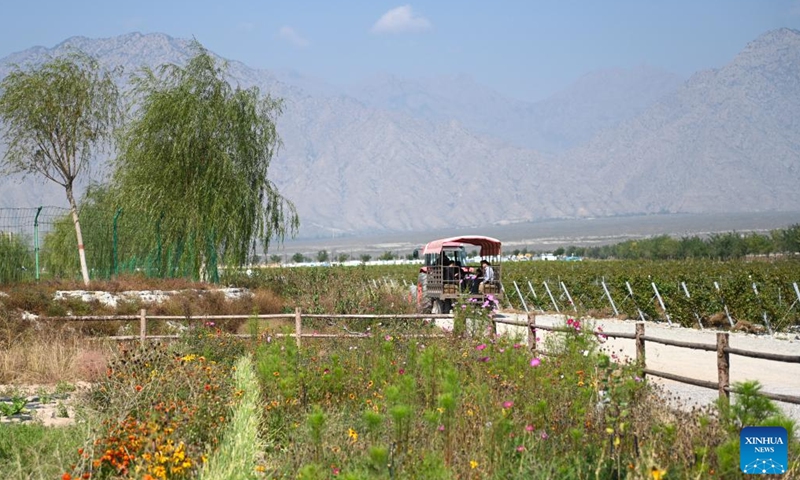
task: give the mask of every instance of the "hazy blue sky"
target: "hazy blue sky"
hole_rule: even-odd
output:
[[[800,0],[643,0],[541,1],[529,0],[484,2],[446,0],[413,2],[374,0],[258,1],[152,0],[116,1],[62,0],[5,1],[0,13],[0,57],[35,46],[51,47],[72,36],[103,38],[136,31],[147,33],[159,32],[180,38],[196,37],[204,46],[218,54],[258,68],[292,70],[343,85],[383,72],[409,77],[465,74],[507,95],[525,99],[539,99],[592,70],[609,67],[631,67],[647,63],[686,76],[697,70],[722,66],[755,37],[779,26],[800,29]]]

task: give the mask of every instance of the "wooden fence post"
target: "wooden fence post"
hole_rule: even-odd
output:
[[[301,316],[301,308],[297,306],[295,314],[295,326],[296,344],[299,349],[301,346],[302,323]]]
[[[729,332],[718,332],[716,345],[717,349],[718,386],[719,392],[719,398],[726,403],[729,404],[730,398],[730,393],[727,389],[730,385],[730,375],[729,352],[725,352],[729,345]]]
[[[529,330],[528,335],[528,346],[530,350],[536,356],[537,345],[536,338],[537,333],[536,324],[536,313],[528,313],[528,326]]]
[[[635,328],[635,334],[636,356],[637,363],[643,371],[646,367],[645,346],[645,341],[643,337],[645,336],[645,322],[637,322]]]
[[[146,309],[140,309],[140,346],[144,347],[146,336],[147,325],[146,324]]]

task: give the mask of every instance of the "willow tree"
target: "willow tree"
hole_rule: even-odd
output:
[[[283,240],[287,233],[294,234],[299,224],[295,206],[282,196],[267,176],[270,162],[280,144],[275,122],[281,111],[281,102],[252,88],[233,87],[226,79],[226,66],[219,63],[196,41],[193,46],[194,55],[185,66],[165,65],[156,70],[143,69],[132,80],[134,100],[139,107],[118,141],[119,154],[114,176],[124,207],[141,211],[154,222],[158,222],[159,235],[166,241],[194,247],[203,253],[192,258],[193,272],[202,274],[209,255],[219,255],[228,262],[241,264],[247,261],[258,240],[266,249],[272,239]]]
[[[2,161],[5,173],[41,176],[64,187],[69,204],[76,237],[83,281],[88,285],[89,277],[74,189],[75,180],[86,169],[90,158],[105,147],[119,119],[119,94],[111,72],[101,68],[95,59],[79,51],[72,51],[66,55],[48,59],[42,64],[25,68],[15,66],[0,84],[0,117],[3,121],[7,150]]]

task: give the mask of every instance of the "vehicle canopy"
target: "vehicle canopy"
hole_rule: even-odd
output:
[[[491,256],[493,257],[501,255],[501,242],[494,238],[484,236],[468,235],[467,236],[451,237],[432,241],[425,246],[423,251],[423,255],[430,254],[438,254],[447,249],[460,247],[466,244],[480,247],[480,257],[486,257]]]

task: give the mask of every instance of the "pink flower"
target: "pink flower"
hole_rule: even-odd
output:
[[[438,427],[438,431],[440,431],[440,432],[445,430],[445,429],[444,425],[439,425]]]
[[[404,375],[405,374],[405,370],[401,368],[401,369],[398,370],[398,374],[400,375]]]
[[[480,351],[484,350],[487,346],[486,344],[480,344],[476,346],[476,349]]]
[[[516,342],[513,346],[514,349],[518,349],[521,348],[522,345],[517,343]]]
[[[533,367],[537,367],[541,364],[541,360],[538,358],[533,358],[530,362],[530,366]]]
[[[502,403],[504,409],[508,409],[512,407],[513,407],[514,404],[513,401],[506,401]]]
[[[527,424],[525,427],[525,431],[528,432],[533,432],[534,430],[534,426],[531,424]]]
[[[384,337],[386,341],[390,341],[394,338],[390,335],[387,335]]]
[[[549,437],[547,433],[546,432],[542,432],[541,437],[544,441],[545,440]]]
[[[525,447],[524,445],[520,445],[516,448],[517,452],[523,452],[525,451]]]

